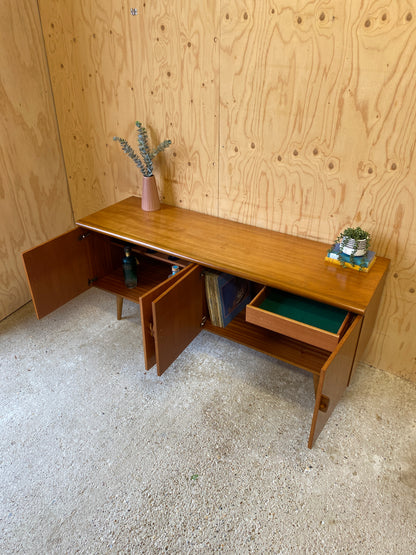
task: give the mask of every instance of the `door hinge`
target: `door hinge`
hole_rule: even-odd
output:
[[[200,325],[202,327],[204,326],[207,320],[207,316],[203,316]]]
[[[89,286],[93,285],[97,280],[98,282],[98,278],[96,277],[92,278],[89,278],[88,280],[88,284]]]
[[[81,233],[78,238],[79,241],[81,241],[85,239],[89,236],[91,232],[90,231],[86,231],[82,233]]]

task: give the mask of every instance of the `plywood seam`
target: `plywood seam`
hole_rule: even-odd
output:
[[[74,226],[75,220],[75,216],[74,209],[69,187],[67,168],[66,163],[64,151],[62,143],[60,126],[57,111],[53,86],[52,82],[48,56],[46,47],[45,38],[45,32],[42,21],[39,5],[39,1],[36,0],[37,12],[41,31],[43,51],[46,64],[47,73],[52,100],[54,117],[57,130],[58,140],[60,153],[63,161],[67,194],[68,196],[70,208],[72,216],[72,223]]]

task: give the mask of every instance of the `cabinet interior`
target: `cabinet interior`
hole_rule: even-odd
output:
[[[173,264],[178,265],[182,270],[193,263],[173,257],[168,254],[97,234],[96,238],[91,243],[93,249],[97,248],[96,240],[98,240],[100,253],[94,252],[91,258],[99,261],[97,267],[102,270],[93,280],[93,285],[108,292],[121,296],[138,304],[141,297],[167,280]],[[258,326],[246,321],[246,308],[224,328],[214,326],[210,321],[206,301],[201,308],[201,325],[210,332],[277,358],[318,375],[331,354],[331,350],[326,350]],[[122,266],[123,250],[125,246],[129,246],[138,260],[138,284],[136,288],[130,289],[124,285]],[[253,283],[253,289],[256,295],[262,288],[262,284]]]
[[[177,265],[181,268],[187,267],[190,263],[163,253],[111,238],[105,238],[105,245],[101,244],[100,247],[104,252],[100,253],[109,261],[106,266],[106,271],[94,272],[93,285],[96,287],[117,295],[121,295],[124,298],[139,303],[141,297],[146,293],[168,278],[172,265]],[[122,264],[122,260],[124,251],[124,247],[130,247],[133,254],[138,259],[138,283],[136,288],[127,288],[124,283]],[[93,244],[92,248],[96,248]],[[97,258],[96,253],[94,257]]]

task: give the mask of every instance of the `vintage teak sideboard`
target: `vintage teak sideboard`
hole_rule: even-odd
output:
[[[77,221],[75,229],[24,253],[23,258],[37,315],[39,319],[94,285],[117,296],[119,318],[124,297],[140,304],[146,370],[157,364],[157,371],[160,376],[202,329],[212,332],[287,362],[312,373],[315,393],[315,403],[308,445],[312,446],[348,384],[372,332],[389,263],[389,259],[378,257],[368,273],[339,267],[324,261],[329,245],[167,205],[154,212],[141,211],[141,198],[131,197]],[[216,327],[210,321],[206,300],[204,273],[209,268],[251,280],[256,293],[252,302],[225,327]],[[262,303],[269,294],[292,297],[301,301],[301,310],[317,312],[317,320],[310,323],[265,309]],[[129,245],[139,261],[138,286],[133,289],[125,288],[121,265],[123,247]],[[336,311],[340,322],[333,330],[319,324],[320,312]],[[169,277],[172,263],[181,267],[179,273]]]

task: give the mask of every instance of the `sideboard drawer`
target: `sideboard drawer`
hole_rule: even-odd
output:
[[[320,348],[330,351],[334,350],[348,326],[351,319],[348,311],[322,303],[264,286],[254,299],[246,308],[246,320],[251,323]]]

